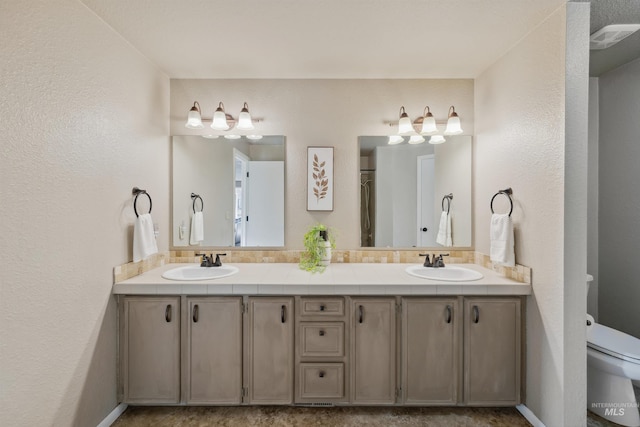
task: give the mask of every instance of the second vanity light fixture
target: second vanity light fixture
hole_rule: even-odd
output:
[[[188,118],[185,127],[189,129],[204,129],[203,121],[211,121],[210,127],[215,130],[222,131],[227,131],[235,127],[235,130],[242,131],[248,131],[255,129],[254,121],[259,122],[259,120],[252,120],[247,102],[245,102],[238,116],[237,122],[230,114],[225,112],[224,103],[220,102],[211,119],[202,119],[200,105],[196,100],[193,105],[188,114]],[[239,135],[225,135],[226,138],[233,139],[241,138]],[[247,138],[252,139],[260,139],[262,136],[254,135],[248,135]],[[216,135],[205,135],[205,137],[212,138],[216,138]]]
[[[389,136],[388,145],[394,145],[404,142],[404,136],[410,136],[408,144],[419,144],[425,141],[424,136],[430,136],[429,144],[440,144],[446,141],[443,135],[439,134],[435,118],[431,112],[429,106],[426,106],[422,115],[412,122],[405,110],[404,105],[400,109],[398,125],[398,134]],[[455,106],[451,106],[448,114],[448,118],[444,135],[458,135],[463,133],[459,117],[455,110]]]

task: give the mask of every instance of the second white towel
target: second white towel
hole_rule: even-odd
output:
[[[452,246],[452,244],[451,215],[443,211],[441,215],[437,237],[435,242],[443,246]]]
[[[201,211],[195,212],[192,218],[191,222],[190,245],[197,245],[201,243],[204,239],[203,215]]]
[[[136,262],[143,260],[149,256],[158,252],[156,240],[154,232],[153,221],[150,214],[142,214],[137,217],[134,223],[133,246],[133,261]]]
[[[509,214],[492,214],[490,228],[490,257],[491,261],[505,266],[511,267],[515,266],[514,235],[513,223]]]

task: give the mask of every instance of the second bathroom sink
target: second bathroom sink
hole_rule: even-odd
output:
[[[410,275],[426,279],[446,281],[472,281],[482,279],[484,276],[479,272],[467,268],[455,266],[448,266],[437,268],[425,267],[421,265],[414,266],[406,267],[406,272]]]
[[[239,269],[233,266],[225,265],[218,267],[202,267],[198,265],[188,266],[178,267],[167,271],[162,274],[163,278],[171,280],[190,281],[216,279],[230,276],[237,273]]]

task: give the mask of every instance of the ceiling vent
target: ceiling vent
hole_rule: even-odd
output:
[[[590,36],[590,50],[596,50],[605,49],[617,43],[640,29],[640,24],[618,24],[616,25],[609,25],[602,28],[594,33]]]

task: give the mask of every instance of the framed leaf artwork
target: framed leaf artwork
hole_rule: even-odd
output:
[[[333,179],[334,147],[308,147],[307,158],[307,211],[333,211],[333,194],[334,184]]]

